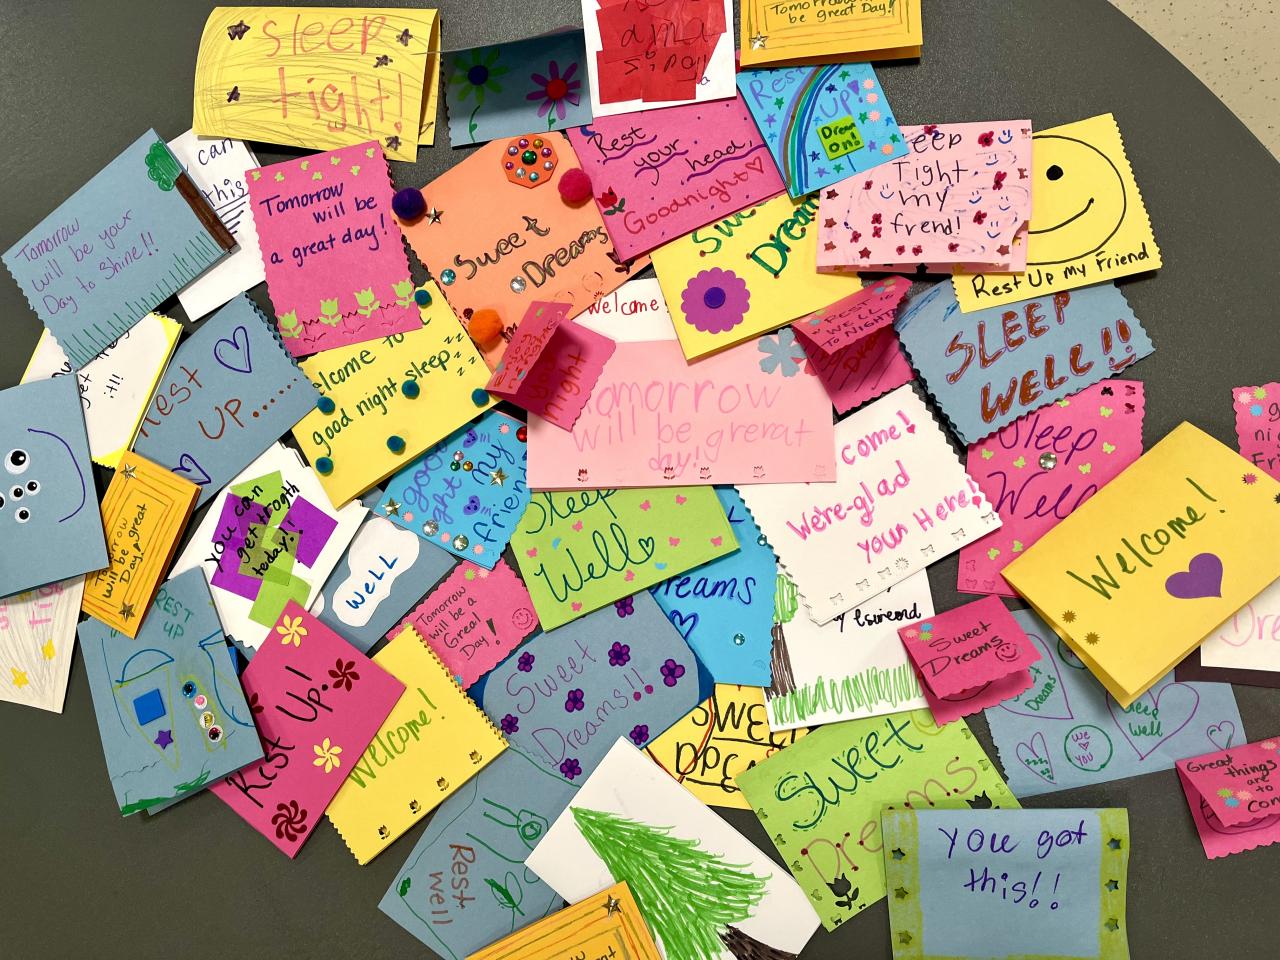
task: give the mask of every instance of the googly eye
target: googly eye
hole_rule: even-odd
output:
[[[26,524],[30,520],[31,514],[29,510],[25,508],[21,508],[15,512],[15,518],[18,523]]]
[[[223,733],[222,728],[217,725],[213,725],[206,731],[206,735],[209,741],[216,743],[222,739]]]
[[[182,685],[181,690],[183,696],[189,699],[195,696],[197,688],[195,683],[189,680]]]
[[[37,481],[33,480],[26,483],[26,492],[33,496],[39,493],[41,489],[41,484]]]
[[[22,498],[25,492],[21,486],[16,485],[10,489],[10,493],[11,499],[18,500]]]
[[[0,496],[0,509],[4,509],[3,508],[6,502],[4,497],[1,493]]]
[[[15,475],[25,473],[29,466],[30,462],[30,456],[27,451],[20,448],[16,448],[10,450],[6,455],[4,461],[5,466],[8,472]]]

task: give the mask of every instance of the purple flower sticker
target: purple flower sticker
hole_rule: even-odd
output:
[[[510,735],[518,731],[519,727],[519,722],[518,718],[511,714],[507,714],[500,720],[500,725],[502,732],[506,735]]]
[[[584,709],[584,692],[580,689],[574,689],[569,691],[565,704],[565,710],[570,713]]]
[[[685,668],[673,659],[668,659],[661,665],[660,670],[665,685],[669,687],[674,687],[679,679],[685,672]]]
[[[562,775],[571,780],[581,775],[582,771],[579,761],[575,758],[568,758],[560,764],[559,768]]]
[[[637,724],[630,732],[629,737],[636,746],[641,746],[647,741],[649,734],[648,726],[643,724]]]
[[[542,101],[537,113],[539,117],[547,116],[553,111],[560,121],[566,120],[565,100],[576,107],[580,102],[579,89],[581,85],[581,80],[573,78],[579,66],[576,62],[570,64],[562,75],[556,61],[549,62],[546,75],[531,73],[530,78],[536,86],[525,98],[530,101]]]
[[[633,596],[629,596],[615,602],[616,613],[619,618],[624,618],[634,613],[633,600]]]
[[[535,660],[534,656],[528,652],[524,652],[519,658],[517,664],[517,669],[526,673],[531,671]]]
[[[616,667],[624,666],[630,661],[630,649],[628,645],[615,641],[610,648],[608,652],[609,665]]]
[[[726,332],[742,322],[750,307],[750,293],[744,280],[731,271],[716,267],[698,273],[689,281],[681,295],[681,302],[686,322],[704,332],[714,334]]]

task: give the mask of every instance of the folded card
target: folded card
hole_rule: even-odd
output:
[[[1280,480],[1280,382],[1272,382],[1262,386],[1234,388],[1233,393],[1237,437],[1241,454],[1275,479]]]
[[[816,346],[826,355],[836,354],[843,349],[857,343],[868,335],[892,325],[898,304],[909,293],[911,281],[905,277],[892,276],[875,282],[862,290],[796,320],[792,325],[794,331],[804,340]]]
[[[591,951],[609,958],[619,955],[636,960],[663,960],[627,884],[623,882],[615,884],[517,932],[486,948],[471,955],[470,960],[554,960],[566,954],[577,955]]]
[[[1175,767],[1208,859],[1213,859],[1280,842],[1280,798],[1275,794],[1276,771],[1280,769],[1280,740],[1270,738],[1177,761]]]
[[[62,712],[72,660],[83,587],[83,577],[74,577],[0,599],[0,700],[58,713]]]
[[[920,0],[896,0],[838,5],[793,3],[779,3],[774,0],[744,0],[740,6],[740,61],[742,66],[835,59],[839,55],[855,54],[866,61],[919,57],[923,38]]]
[[[805,361],[820,379],[838,413],[845,414],[857,407],[913,380],[915,375],[895,332],[888,328],[879,329],[830,354],[795,333],[793,328],[784,328],[775,335],[783,342],[789,341],[798,349],[791,354],[797,362]]]

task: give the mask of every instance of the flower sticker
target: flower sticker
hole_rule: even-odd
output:
[[[700,272],[689,281],[681,295],[681,304],[685,320],[697,329],[706,333],[714,334],[727,332],[742,322],[750,307],[750,293],[744,280],[731,271],[717,267]]]
[[[524,652],[519,658],[517,662],[517,669],[527,673],[531,671],[535,661],[534,655],[528,652]]]
[[[619,618],[624,618],[634,613],[634,601],[631,595],[615,602],[615,610]]]
[[[638,747],[643,745],[648,739],[649,733],[648,726],[643,724],[638,724],[630,731],[629,736],[632,742]]]
[[[358,306],[358,312],[363,316],[367,318],[376,310],[381,309],[381,304],[371,287],[354,293],[354,296]]]
[[[414,296],[414,285],[411,277],[392,283],[392,290],[396,297],[396,305],[402,307],[409,307],[415,303]]]
[[[329,737],[325,737],[321,744],[313,745],[313,752],[315,753],[314,766],[323,767],[323,771],[327,774],[341,766],[340,756],[343,748],[332,743]]]
[[[290,311],[278,317],[278,325],[282,336],[286,338],[295,338],[301,335],[302,331],[302,327],[297,317],[296,311]]]
[[[628,645],[615,641],[608,651],[608,659],[610,665],[616,667],[624,666],[630,661],[630,649]]]
[[[473,50],[454,61],[454,70],[447,79],[447,86],[458,89],[458,103],[464,103],[473,97],[476,103],[469,117],[468,127],[470,135],[474,137],[477,127],[474,121],[475,115],[483,105],[486,93],[494,94],[503,92],[503,88],[498,81],[509,69],[496,63],[502,54],[499,47],[491,47]]]
[[[784,377],[790,378],[799,373],[807,358],[803,349],[796,340],[792,327],[783,327],[777,333],[761,337],[758,343],[758,349],[764,356],[760,361],[760,369],[767,374],[778,372]]]
[[[1278,745],[1275,740],[1267,740],[1261,742],[1260,746],[1264,749],[1271,750],[1276,750]]]
[[[673,659],[667,659],[660,667],[660,674],[662,675],[664,684],[669,687],[674,687],[679,679],[685,674],[685,668]]]
[[[625,209],[625,198],[620,200],[613,188],[609,188],[606,192],[602,194],[597,198],[597,202],[602,206],[604,215],[615,215]]]
[[[287,803],[277,803],[277,812],[271,816],[271,821],[275,828],[276,838],[294,842],[305,833],[308,811],[301,808],[296,800],[292,800]]]
[[[580,102],[579,90],[581,86],[581,81],[573,78],[580,65],[575,62],[570,64],[564,74],[560,74],[558,63],[553,59],[548,66],[546,76],[536,73],[531,73],[530,78],[536,86],[525,98],[530,101],[543,100],[536,114],[540,117],[547,116],[549,130],[553,127],[556,119],[562,121],[566,119],[566,101],[576,107]]]
[[[580,689],[574,689],[569,691],[565,704],[565,711],[570,713],[584,710],[585,706],[584,690]]]
[[[336,662],[335,667],[328,670],[328,674],[332,681],[334,689],[342,689],[350,692],[355,682],[360,679],[360,675],[355,669],[355,660],[343,661],[340,657]]]
[[[579,761],[575,758],[568,758],[561,763],[559,769],[563,776],[571,780],[581,775],[582,771]]]
[[[503,733],[508,736],[518,731],[519,727],[519,722],[518,718],[511,714],[507,714],[500,720],[500,727]]]
[[[303,622],[303,616],[291,617],[284,615],[276,629],[277,634],[282,636],[282,644],[293,644],[296,648],[300,646],[302,638],[308,635],[308,631]]]
[[[342,317],[339,308],[339,298],[323,299],[320,302],[320,313],[317,319],[321,322],[329,326],[336,326],[341,323]]]

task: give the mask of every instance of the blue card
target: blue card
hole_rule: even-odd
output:
[[[529,504],[530,492],[527,483],[527,432],[524,423],[502,413],[491,410],[472,423],[460,428],[388,480],[384,499],[376,509],[393,522],[454,555],[493,570]]]
[[[523,862],[570,801],[577,787],[545,769],[512,745],[439,807],[378,907],[420,941],[447,960],[459,960],[562,907],[565,902]]]
[[[81,403],[74,377],[58,377],[50,380],[29,382],[0,392],[0,519],[0,597],[106,567],[108,563],[102,519],[99,512]]]
[[[964,444],[973,444],[1021,416],[1122,372],[1155,348],[1119,289],[1111,283],[1073,289],[1019,302],[966,313],[962,312],[951,283],[943,281],[907,302],[895,323],[901,344],[930,392]]]
[[[177,292],[227,254],[235,242],[155,130],[149,130],[3,254],[2,259],[31,304],[76,369],[84,366],[170,295]]]
[[[792,198],[799,198],[808,193],[907,154],[907,146],[874,71],[867,62],[745,70],[737,75],[737,86],[763,136]]]
[[[164,805],[198,791],[264,754],[202,571],[194,568],[162,585],[136,641],[91,618],[80,625],[79,636],[106,761],[120,811],[124,815]]]
[[[739,544],[739,550],[652,587],[650,592],[717,683],[767,687],[771,685],[771,664],[774,588],[778,571],[775,557],[735,488],[728,486],[715,488]]]
[[[246,295],[239,295],[209,317],[197,331],[179,346],[144,418],[133,450],[202,486],[196,506],[201,506],[315,407],[320,395],[282,345],[275,327]]]

